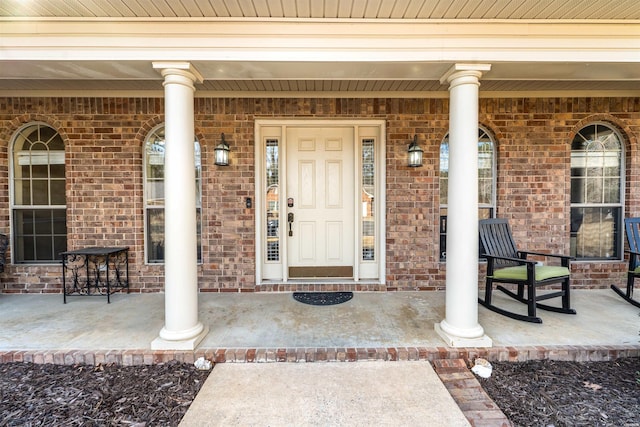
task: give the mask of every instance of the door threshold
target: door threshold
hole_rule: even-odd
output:
[[[365,292],[372,291],[386,291],[386,285],[377,280],[365,280],[355,281],[351,279],[301,279],[297,278],[284,281],[266,280],[256,286],[255,292],[295,292],[300,291],[311,292],[316,291],[320,292],[357,291]]]

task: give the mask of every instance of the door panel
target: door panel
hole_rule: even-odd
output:
[[[316,259],[315,248],[316,250],[316,226],[315,222],[309,221],[300,221],[298,225],[299,235],[297,240],[300,240],[308,244],[298,244],[299,252],[297,258],[301,264],[313,265]]]
[[[326,168],[325,181],[326,179],[325,188],[329,190],[326,193],[326,207],[329,208],[339,209],[343,207],[343,198],[342,194],[345,183],[342,174],[342,162],[338,161],[326,161]]]
[[[336,262],[340,262],[340,260],[344,259],[343,249],[343,235],[344,237],[343,222],[336,222],[328,221],[326,224],[327,248],[328,250],[326,256],[328,260]]]
[[[315,160],[310,160],[306,161],[298,161],[298,191],[300,202],[300,208],[305,209],[315,209],[316,205],[315,201],[316,197],[315,189],[316,187],[316,165]]]
[[[292,235],[287,237],[289,277],[353,277],[355,231],[354,226],[354,188],[353,175],[354,153],[353,128],[323,128],[301,127],[287,129],[287,198],[294,198],[294,207],[288,207],[288,213],[294,213],[294,221],[291,225]]]

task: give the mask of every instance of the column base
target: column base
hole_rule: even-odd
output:
[[[433,326],[436,332],[449,346],[454,347],[492,347],[492,339],[485,334],[478,337],[468,338],[470,337],[460,337],[449,333],[444,331],[438,322]]]
[[[167,340],[160,337],[157,338],[151,342],[151,350],[195,350],[198,345],[204,338],[208,334],[209,330],[208,326],[204,326],[201,332],[197,335],[193,337],[188,339],[178,340]]]

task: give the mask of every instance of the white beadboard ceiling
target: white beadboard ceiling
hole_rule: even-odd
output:
[[[640,20],[640,6],[638,0],[416,0],[199,0],[1,0],[0,5],[0,17],[69,17],[154,18],[311,18],[378,19],[527,19],[568,20],[584,19],[613,20]]]
[[[153,60],[190,61],[205,80],[197,86],[196,96],[214,92],[223,96],[249,96],[311,94],[319,96],[382,94],[388,96],[447,95],[447,86],[439,80],[453,64],[463,62],[492,64],[481,80],[481,94],[543,93],[630,94],[640,97],[640,0],[218,0],[0,0],[0,94],[74,94],[119,92],[119,96],[134,93],[162,93],[162,77],[150,66]],[[367,25],[366,34],[332,33],[334,28],[346,25]],[[255,33],[240,30],[231,37],[223,33],[235,25],[256,27]],[[306,26],[323,25],[329,30],[308,35]],[[538,29],[540,22],[556,25],[558,29]],[[295,24],[299,32],[290,29]]]

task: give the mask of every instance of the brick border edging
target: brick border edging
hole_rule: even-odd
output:
[[[499,407],[485,391],[478,380],[468,367],[466,361],[462,359],[439,359],[432,362],[434,370],[449,393],[471,425],[475,427],[512,427],[513,423],[506,416]]]
[[[258,363],[281,362],[345,362],[368,361],[433,361],[441,359],[462,359],[466,361],[472,361],[479,357],[492,361],[505,361],[518,362],[530,360],[605,361],[631,357],[640,357],[640,345],[626,346],[540,346],[473,348],[427,347],[348,348],[239,348],[197,349],[193,351],[154,350],[144,349],[109,350],[10,350],[0,351],[0,363],[16,362],[47,363],[67,365],[81,364],[96,365],[100,364],[135,365],[148,365],[176,361],[190,363],[201,357],[216,363]]]

